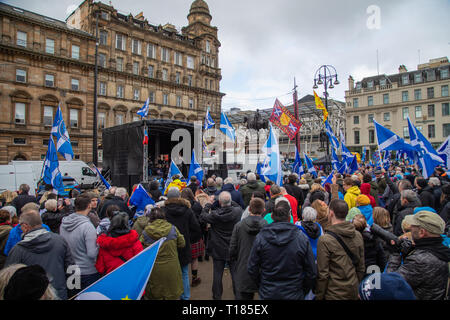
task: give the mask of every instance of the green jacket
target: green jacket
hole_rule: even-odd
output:
[[[256,181],[254,182],[250,182],[246,184],[239,188],[239,191],[241,194],[246,208],[248,206],[254,191],[262,192],[265,196],[266,193],[263,185]]]
[[[185,244],[184,236],[179,232],[177,228],[165,220],[161,219],[157,219],[145,227],[144,231],[140,237],[140,240],[145,248],[150,245],[149,238],[156,241],[162,237],[168,238],[161,246],[149,280],[146,286],[144,297],[145,300],[178,300],[183,292],[183,285],[181,269],[179,261],[177,248],[183,248]],[[171,232],[175,234],[171,240]],[[171,231],[173,226],[175,232]]]
[[[149,218],[146,216],[141,216],[134,222],[133,227],[132,229],[136,231],[137,232],[139,236],[141,236],[143,231],[145,228],[149,223]]]

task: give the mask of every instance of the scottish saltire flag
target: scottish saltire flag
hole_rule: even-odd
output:
[[[359,167],[357,162],[357,158],[355,154],[351,160],[348,165],[347,171],[350,175],[351,174],[355,172],[358,171]]]
[[[346,161],[342,161],[342,164],[338,170],[338,171],[340,174],[344,174],[347,173],[348,169],[348,165]]]
[[[316,179],[317,177],[317,173],[312,161],[304,152],[304,156],[307,168],[307,171],[312,174]]]
[[[272,125],[270,123],[270,130],[268,138],[262,149],[266,156],[262,173],[266,180],[270,180],[281,187],[282,181],[283,173],[281,167],[281,161],[279,147],[278,139],[275,135],[275,133]]]
[[[332,166],[334,170],[339,170],[340,164],[340,162],[336,153],[334,149],[331,149],[332,157],[331,155],[331,160]]]
[[[205,117],[204,130],[207,130],[211,128],[215,125],[215,123],[212,118],[209,112],[209,110],[208,109]]]
[[[106,189],[110,189],[111,186],[106,179],[105,179],[96,166],[94,166],[96,170],[98,175],[103,183],[105,185]]]
[[[361,163],[364,164],[366,156],[366,148],[364,145],[362,153]]]
[[[166,239],[163,237],[120,266],[97,281],[82,291],[76,296],[75,300],[140,300],[144,292],[146,285],[150,278],[151,273],[161,246]]]
[[[450,167],[450,135],[441,145],[437,150],[437,152],[442,159],[443,159],[445,167],[449,169]]]
[[[262,176],[262,172],[263,164],[262,163],[258,161],[256,168],[256,172],[260,177],[261,181],[265,183],[266,181],[263,175]]]
[[[233,141],[235,141],[236,136],[235,135],[235,130],[233,126],[231,124],[228,118],[224,112],[223,113],[222,111],[221,116],[220,130]]]
[[[341,142],[342,144],[346,144],[345,137],[344,133],[343,132],[341,128],[340,131],[340,136]]]
[[[353,156],[354,156],[349,150],[343,142],[342,145],[342,149],[341,154],[342,158],[342,162],[347,162],[348,165],[351,161]]]
[[[149,204],[155,204],[155,202],[145,189],[141,184],[139,184],[134,191],[131,196],[129,200],[129,204],[135,206],[136,208],[136,213],[137,215],[141,215],[145,212],[145,207]]]
[[[173,176],[178,175],[181,177],[183,177],[183,176],[181,172],[172,159],[168,174],[167,179],[165,184],[164,193],[165,194],[169,185],[173,180],[172,178]]]
[[[297,174],[299,177],[300,179],[303,174],[304,174],[304,170],[302,162],[300,156],[298,152],[298,151],[296,146],[296,154],[295,159],[293,165],[293,172]]]
[[[339,142],[338,140],[334,134],[330,125],[327,119],[325,122],[325,125],[326,133],[330,141],[330,143],[333,147],[334,149],[338,149],[339,147]]]
[[[141,116],[141,118],[146,118],[148,116],[149,108],[149,99],[148,97],[144,105],[137,111],[137,115]]]
[[[57,141],[56,145],[56,149],[67,161],[71,161],[73,159],[74,155],[70,140],[69,135],[67,130],[62,116],[62,112],[59,104],[58,107],[53,124],[51,131],[51,134],[55,137]]]
[[[202,183],[204,174],[204,172],[200,164],[196,161],[195,154],[194,150],[192,150],[192,154],[190,167],[188,175],[188,181],[191,177],[192,176],[196,176],[200,183]]]
[[[437,152],[434,149],[431,144],[423,135],[412,123],[408,116],[408,124],[411,146],[415,149],[420,167],[422,168],[422,174],[424,178],[428,179],[434,172],[434,168],[444,162]]]
[[[374,120],[373,120],[375,127],[377,139],[378,147],[379,151],[390,150],[410,150],[410,146],[401,138],[390,130],[384,127],[378,123]]]
[[[328,177],[322,182],[322,186],[326,186],[324,185],[328,183],[331,184],[332,184],[332,180],[334,172],[333,170]]]
[[[44,166],[43,179],[46,184],[51,184],[58,195],[64,193],[64,187],[61,174],[59,168],[59,163],[55,145],[52,136],[50,136],[46,157],[44,162]]]

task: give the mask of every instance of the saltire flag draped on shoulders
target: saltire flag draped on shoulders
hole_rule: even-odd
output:
[[[304,152],[304,156],[307,168],[307,171],[312,174],[316,179],[317,177],[317,173],[312,161]]]
[[[165,185],[164,195],[165,194],[166,194],[168,190],[168,187],[173,180],[173,176],[177,175],[180,176],[181,179],[183,176],[181,172],[172,159],[167,178]]]
[[[420,167],[422,168],[422,174],[424,178],[428,179],[434,172],[434,168],[444,162],[437,152],[434,149],[431,144],[423,135],[412,123],[408,116],[408,124],[411,146],[415,149]]]
[[[450,135],[440,146],[437,150],[437,152],[442,159],[443,159],[445,167],[448,169],[450,169]]]
[[[97,173],[104,185],[105,185],[106,189],[110,189],[111,187],[111,186],[108,182],[100,172],[96,166],[94,164],[95,170],[96,168]]]
[[[304,174],[304,170],[302,162],[299,154],[297,148],[296,149],[296,153],[294,162],[293,167],[293,172],[297,174],[299,177],[300,179],[303,174]]]
[[[51,131],[51,133],[56,139],[56,149],[67,161],[71,161],[73,159],[74,155],[70,140],[69,135],[64,122],[60,105],[58,107],[53,124]]]
[[[194,150],[192,150],[192,154],[190,167],[188,175],[188,181],[191,177],[192,176],[196,176],[200,183],[201,184],[202,184],[204,173],[204,172],[200,164],[196,161],[195,154]]]
[[[281,167],[281,161],[279,147],[278,139],[276,136],[272,125],[270,125],[270,130],[268,138],[266,142],[262,148],[263,153],[265,153],[266,157],[264,162],[264,166],[262,169],[262,174],[266,180],[270,180],[281,187],[283,174]]]
[[[160,248],[166,238],[163,237],[158,240],[135,256],[85,289],[76,296],[74,300],[140,300],[148,282]]]
[[[64,191],[64,187],[61,173],[59,169],[59,163],[55,145],[52,136],[50,136],[46,157],[44,162],[44,166],[43,179],[46,184],[52,185],[57,194],[62,194]]]
[[[137,115],[138,115],[142,118],[146,118],[148,116],[149,108],[149,99],[148,97],[144,105],[137,111]]]
[[[292,115],[288,109],[276,98],[269,121],[275,125],[281,130],[288,136],[290,140],[293,140],[300,129],[302,123]]]
[[[141,184],[139,184],[134,191],[130,197],[129,202],[130,205],[134,205],[136,208],[136,214],[139,216],[143,214],[145,210],[145,207],[149,204],[155,204],[155,200],[159,200],[157,199],[152,199],[152,198]]]
[[[205,117],[204,130],[207,130],[213,127],[214,127],[215,123],[212,118],[210,113],[208,109]]]
[[[228,118],[224,112],[222,112],[221,115],[220,130],[233,141],[235,141],[236,138],[235,131],[234,127],[233,127]]]
[[[325,122],[326,121],[328,116],[328,112],[322,101],[318,95],[317,95],[315,91],[314,90],[314,95],[315,99],[316,109],[322,110],[323,112],[323,122]]]
[[[333,147],[334,149],[338,149],[339,147],[339,142],[337,138],[334,134],[332,129],[327,119],[325,122],[325,125],[326,133],[330,141],[330,143]]]
[[[411,147],[401,138],[396,134],[390,130],[384,127],[378,123],[374,120],[373,121],[375,126],[378,148],[380,151],[389,150],[411,150]]]

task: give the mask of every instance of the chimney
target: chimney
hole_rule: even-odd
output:
[[[398,71],[400,72],[398,73],[403,73],[407,72],[407,67],[406,69],[405,65],[400,65]]]
[[[354,80],[351,75],[350,75],[348,79],[348,82],[349,90],[353,90],[354,88]]]

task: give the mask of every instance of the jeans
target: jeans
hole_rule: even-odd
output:
[[[216,300],[221,300],[223,291],[223,284],[222,282],[224,269],[226,264],[230,265],[229,266],[230,273],[232,280],[233,288],[233,292],[236,297],[235,284],[233,279],[234,275],[234,267],[229,261],[214,259],[213,257],[213,280],[212,291],[213,299]]]
[[[236,300],[254,300],[254,296],[256,294],[253,292],[236,292]]]
[[[183,300],[189,300],[190,298],[190,289],[189,270],[189,263],[181,268],[182,272],[183,287],[184,291],[181,296],[180,299]]]

